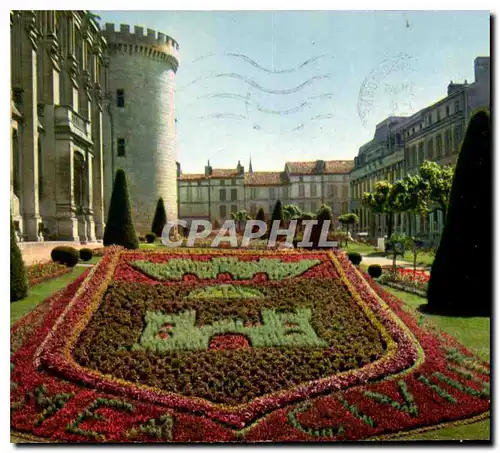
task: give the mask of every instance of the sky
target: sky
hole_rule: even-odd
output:
[[[448,82],[474,81],[473,61],[476,56],[490,56],[490,20],[488,11],[192,11],[95,11],[101,18],[101,26],[108,22],[137,25],[163,32],[174,38],[180,45],[180,64],[176,76],[175,106],[177,122],[176,153],[184,173],[203,173],[207,160],[216,168],[235,168],[239,159],[247,171],[250,157],[254,171],[281,171],[286,161],[352,159],[357,155],[360,146],[372,139],[377,124],[389,115],[407,116],[446,96]]]

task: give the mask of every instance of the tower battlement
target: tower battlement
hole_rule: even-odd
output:
[[[139,53],[151,58],[164,61],[172,66],[176,72],[179,64],[179,44],[171,37],[163,33],[150,29],[144,29],[144,27],[134,26],[132,31],[131,26],[126,24],[120,24],[117,31],[114,23],[106,23],[102,34],[106,39],[109,49],[125,53]]]

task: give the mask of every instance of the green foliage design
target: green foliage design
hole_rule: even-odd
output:
[[[427,376],[422,375],[418,377],[418,380],[433,390],[442,398],[451,403],[455,404],[457,403],[456,399],[443,389],[439,386],[435,384],[432,384],[430,380]]]
[[[433,376],[443,382],[451,386],[464,393],[486,399],[490,397],[490,387],[488,383],[483,383],[483,387],[480,391],[465,385],[439,372],[434,372]]]
[[[165,414],[156,419],[150,419],[146,424],[142,424],[137,428],[132,428],[128,433],[128,438],[137,438],[140,434],[144,434],[155,438],[160,440],[164,440],[171,441],[173,437],[172,433],[174,424],[174,417],[170,414]]]
[[[73,397],[73,393],[63,393],[52,396],[47,396],[47,390],[45,386],[41,385],[34,389],[33,394],[29,394],[28,398],[33,398],[37,407],[42,411],[34,423],[35,426],[39,426],[48,418],[56,414],[59,410],[63,409],[66,403]]]
[[[157,312],[146,312],[146,326],[140,339],[140,343],[134,345],[131,350],[151,350],[158,353],[180,350],[208,350],[210,340],[214,335],[223,334],[239,334],[247,336],[254,348],[275,347],[325,347],[329,344],[318,337],[310,323],[312,312],[309,308],[297,308],[294,313],[281,313],[271,309],[262,310],[261,314],[263,322],[261,325],[245,326],[241,320],[228,319],[215,322],[211,325],[196,326],[196,312],[192,310],[176,314],[165,314]]]
[[[418,409],[415,403],[411,394],[408,390],[405,382],[401,380],[398,383],[398,389],[400,394],[404,401],[404,403],[394,400],[390,397],[384,394],[368,391],[363,391],[364,395],[382,404],[389,405],[396,409],[404,412],[410,415],[414,416],[418,416]]]
[[[227,285],[223,284],[223,285],[210,286],[193,290],[187,297],[192,298],[250,298],[263,297],[263,294],[258,290],[254,288],[239,286]]]
[[[366,424],[372,428],[376,426],[376,424],[374,420],[369,416],[359,411],[359,410],[356,406],[349,403],[348,401],[341,397],[339,397],[339,399],[342,404],[352,415]]]
[[[298,406],[287,414],[288,421],[293,427],[302,432],[313,437],[321,438],[328,437],[332,437],[343,434],[345,430],[343,425],[320,428],[313,428],[304,426],[297,418],[297,414],[305,412],[312,407],[312,402],[307,402],[303,404]]]
[[[214,258],[210,261],[201,261],[186,259],[171,259],[166,263],[154,263],[143,260],[133,261],[132,266],[152,277],[161,280],[175,280],[182,279],[185,274],[193,274],[202,279],[215,279],[219,273],[228,273],[232,275],[234,279],[240,280],[251,279],[258,273],[266,273],[271,280],[280,280],[289,277],[294,277],[300,275],[313,266],[319,263],[319,260],[301,260],[297,262],[283,262],[278,259],[262,258],[257,261],[241,261],[237,258]]]
[[[106,420],[105,417],[97,413],[97,410],[102,407],[105,407],[117,410],[123,410],[129,412],[133,412],[134,408],[132,404],[122,401],[113,399],[98,398],[89,406],[77,415],[79,416],[67,425],[66,430],[71,433],[89,437],[97,441],[105,441],[106,439],[103,434],[93,430],[87,430],[80,428],[80,424],[87,420],[92,420],[101,421]]]

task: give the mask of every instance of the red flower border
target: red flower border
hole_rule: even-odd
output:
[[[103,434],[103,441],[127,441],[130,429],[168,412],[177,421],[171,439],[177,442],[194,441],[281,441],[358,439],[478,416],[489,411],[490,398],[480,398],[448,385],[445,391],[460,404],[455,404],[445,401],[418,379],[438,372],[477,392],[481,390],[481,386],[450,371],[445,348],[455,347],[461,354],[474,358],[482,369],[489,370],[489,366],[477,359],[454,339],[427,326],[420,325],[414,317],[403,309],[401,302],[381,288],[366,275],[362,276],[342,254],[331,255],[341,278],[343,273],[352,289],[357,293],[385,327],[397,344],[396,354],[389,366],[380,366],[380,371],[387,379],[373,383],[374,375],[359,369],[347,376],[322,386],[318,384],[295,392],[286,392],[270,399],[260,398],[243,408],[231,409],[215,422],[213,408],[201,399],[191,398],[189,404],[178,405],[179,398],[158,398],[157,393],[141,390],[129,393],[120,382],[110,386],[97,374],[74,366],[63,351],[74,332],[83,327],[82,320],[91,313],[92,303],[99,305],[99,297],[113,277],[113,271],[122,253],[127,259],[127,253],[116,250],[107,254],[87,276],[78,279],[64,290],[48,299],[35,310],[15,324],[12,330],[13,339],[24,336],[24,343],[12,353],[13,372],[12,377],[15,387],[12,391],[11,401],[15,408],[12,417],[12,428],[41,437],[70,442],[89,440],[84,431],[91,428]],[[93,424],[85,421],[81,425],[84,434],[66,432],[66,426],[97,398],[117,399],[130,402],[136,409],[131,415],[112,407],[99,409],[104,420]],[[41,412],[33,401],[27,401],[25,396],[43,384],[49,394],[72,392],[75,396],[58,412],[38,426],[34,425]],[[397,384],[402,380],[421,411],[416,417],[366,397],[364,392],[368,390],[386,395],[396,401],[402,401]],[[377,420],[373,427],[361,421],[359,413]],[[24,332],[39,317],[39,323],[30,335]],[[490,379],[480,371],[474,375],[486,383]],[[356,406],[358,417],[345,406]],[[329,389],[330,395],[313,397]],[[425,351],[425,359],[418,354],[419,347]],[[296,398],[307,401],[290,405]],[[69,381],[59,379],[58,373],[63,374]],[[141,440],[156,441],[145,435]]]

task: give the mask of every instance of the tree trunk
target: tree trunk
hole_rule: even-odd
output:
[[[393,230],[394,215],[393,213],[389,213],[388,216],[388,220],[387,237],[389,238],[391,237]]]

